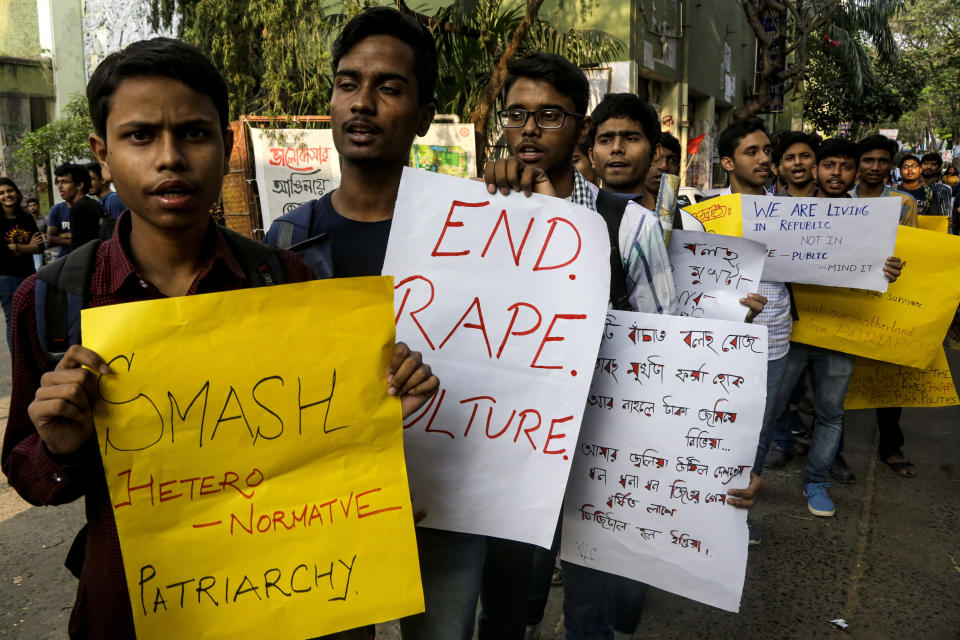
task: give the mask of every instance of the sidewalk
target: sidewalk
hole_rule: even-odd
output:
[[[905,453],[918,466],[917,478],[900,479],[875,458],[875,412],[867,410],[846,413],[846,459],[856,474],[856,484],[831,488],[839,510],[834,518],[816,518],[807,512],[801,486],[802,460],[795,460],[783,470],[765,472],[766,486],[751,519],[762,528],[763,544],[751,548],[740,614],[729,614],[652,588],[636,638],[787,639],[810,640],[822,638],[960,640],[960,406],[940,409],[905,409],[902,422],[906,438]],[[76,582],[61,564],[83,517],[81,503],[53,508],[30,508],[0,479],[0,638],[32,639],[66,638],[66,626]],[[554,587],[541,632],[543,640],[563,639],[561,612],[562,589]],[[0,356],[0,417],[5,423],[9,389],[9,365],[5,348]],[[378,626],[378,639],[394,640],[400,637],[395,623]],[[948,352],[955,381],[960,371],[960,351]],[[834,629],[829,622],[840,617],[850,625],[845,634]]]

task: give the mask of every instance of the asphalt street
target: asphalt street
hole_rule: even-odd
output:
[[[703,638],[814,639],[823,638],[960,640],[960,407],[904,410],[902,422],[906,438],[905,453],[918,467],[915,479],[899,478],[877,459],[874,411],[868,409],[846,413],[846,458],[856,474],[855,484],[831,488],[839,511],[834,518],[816,518],[808,513],[801,491],[801,460],[795,459],[782,471],[767,471],[761,500],[750,517],[762,530],[762,543],[750,550],[740,614],[725,612],[652,588],[635,638]],[[0,637],[21,640],[64,638],[76,583],[62,564],[70,544],[84,520],[82,504],[36,508],[29,506],[0,478]],[[554,587],[540,632],[543,640],[563,639],[562,589]],[[5,423],[10,391],[9,355],[0,348],[0,420]],[[378,626],[378,639],[399,639],[396,622]],[[960,351],[948,352],[956,383],[960,369]],[[848,625],[843,632],[830,623],[839,618]]]

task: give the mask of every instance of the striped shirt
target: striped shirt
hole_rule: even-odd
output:
[[[776,360],[785,356],[789,350],[790,339],[792,332],[792,320],[789,290],[784,283],[761,280],[757,292],[767,298],[767,302],[762,312],[754,318],[754,323],[766,326],[768,330],[768,361]],[[728,188],[719,195],[728,195],[733,192]]]
[[[626,275],[629,304],[633,310],[650,313],[675,314],[675,290],[666,247],[660,222],[654,213],[631,200],[626,206],[619,230],[619,247]],[[596,199],[599,189],[574,169],[574,189],[568,201],[597,211]]]

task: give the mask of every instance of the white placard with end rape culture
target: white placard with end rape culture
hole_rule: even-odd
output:
[[[609,238],[602,218],[589,209],[552,197],[489,194],[484,183],[404,168],[382,273],[395,276],[397,337],[419,352],[440,378],[441,390],[419,411],[406,421],[404,438],[414,509],[427,513],[420,526],[513,539],[549,547],[553,539],[606,314],[609,285]]]

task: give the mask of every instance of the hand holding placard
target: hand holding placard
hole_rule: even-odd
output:
[[[406,169],[401,183],[383,272],[396,277],[396,318],[398,335],[413,348],[423,352],[443,379],[441,390],[404,426],[415,507],[428,513],[421,526],[502,537],[550,546],[575,444],[602,328],[609,289],[609,241],[603,220],[592,211],[552,197],[490,194],[482,183]]]
[[[138,638],[194,637],[229,638],[252,635],[298,640],[423,611],[416,546],[400,432],[400,402],[388,395],[384,377],[393,347],[392,281],[379,277],[321,281],[100,307],[83,311],[84,344],[106,357],[112,373],[99,377],[95,421],[121,546]],[[251,352],[250,344],[270,345]],[[232,319],[225,331],[223,317]]]

